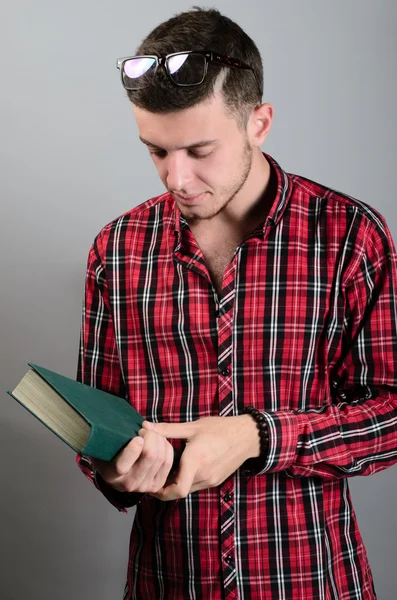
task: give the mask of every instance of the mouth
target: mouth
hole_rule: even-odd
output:
[[[197,195],[184,196],[177,194],[173,193],[174,197],[181,203],[186,205],[190,205],[194,204],[199,201],[204,197],[206,193],[197,194]]]

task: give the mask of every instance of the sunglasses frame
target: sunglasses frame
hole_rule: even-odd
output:
[[[124,65],[128,60],[144,58],[150,58],[155,60],[154,76],[158,68],[162,65],[164,66],[166,73],[171,82],[179,87],[189,87],[201,85],[206,77],[208,70],[208,65],[211,63],[218,64],[224,66],[252,71],[256,81],[261,98],[262,96],[262,91],[254,71],[250,66],[245,64],[240,61],[229,56],[224,56],[212,51],[182,51],[164,55],[160,57],[156,55],[141,55],[125,57],[117,59],[116,66],[120,71],[122,86],[129,91],[135,91],[141,88],[127,88],[124,83],[123,76]],[[205,60],[205,64],[203,77],[200,82],[192,84],[184,84],[178,83],[173,79],[168,66],[168,62],[170,58],[180,55],[185,55],[187,54],[196,54],[204,56]]]

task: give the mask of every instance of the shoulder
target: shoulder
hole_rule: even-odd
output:
[[[382,230],[386,223],[385,218],[380,212],[371,205],[357,198],[312,180],[304,176],[288,173],[291,183],[294,188],[294,192],[314,201],[321,202],[327,205],[330,211],[351,211],[355,212]]]
[[[120,215],[105,225],[98,233],[95,237],[93,246],[97,248],[98,255],[104,255],[109,244],[118,245],[127,241],[131,242],[135,239],[144,236],[153,229],[154,226],[162,227],[173,226],[175,218],[174,205],[174,198],[167,192],[161,195],[153,197]]]
[[[307,239],[314,235],[324,251],[331,255],[339,255],[349,264],[345,266],[345,276],[347,281],[355,274],[361,265],[365,266],[370,263],[377,268],[384,264],[397,264],[397,258],[394,241],[384,215],[371,205],[357,198],[302,176],[288,173],[288,177],[292,190],[290,207],[292,220],[304,230]]]
[[[390,231],[384,215],[370,204],[363,201],[356,197],[347,194],[300,175],[287,173],[293,191],[292,194],[297,210],[315,213],[318,218],[323,217],[329,231],[334,230],[337,234],[350,230],[356,237],[356,243],[377,243],[381,241],[393,244]]]

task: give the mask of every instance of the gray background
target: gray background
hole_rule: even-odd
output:
[[[0,378],[2,390],[13,388],[26,371],[29,360],[74,378],[76,371],[81,304],[88,248],[97,232],[112,219],[150,197],[162,192],[162,185],[138,137],[132,110],[120,84],[115,58],[131,54],[139,42],[159,22],[192,5],[186,1],[146,2],[93,0],[60,2],[20,0],[3,6],[0,28],[1,234],[1,263]],[[257,43],[263,56],[265,72],[265,101],[273,103],[275,114],[273,128],[264,147],[288,171],[301,174],[366,201],[383,213],[397,241],[396,176],[397,2],[390,1],[241,1],[219,0],[214,5],[238,22]],[[2,391],[0,413],[1,492],[0,591],[1,600],[118,600],[123,595],[132,511],[126,517],[113,509],[76,468],[73,453]],[[396,467],[371,477],[351,480],[353,498],[380,600],[395,600],[397,543],[396,496]]]

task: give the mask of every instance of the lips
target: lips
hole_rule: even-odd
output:
[[[187,204],[191,204],[201,199],[205,194],[206,193],[202,193],[194,195],[184,196],[183,196],[179,194],[175,194],[173,195],[183,203]]]

